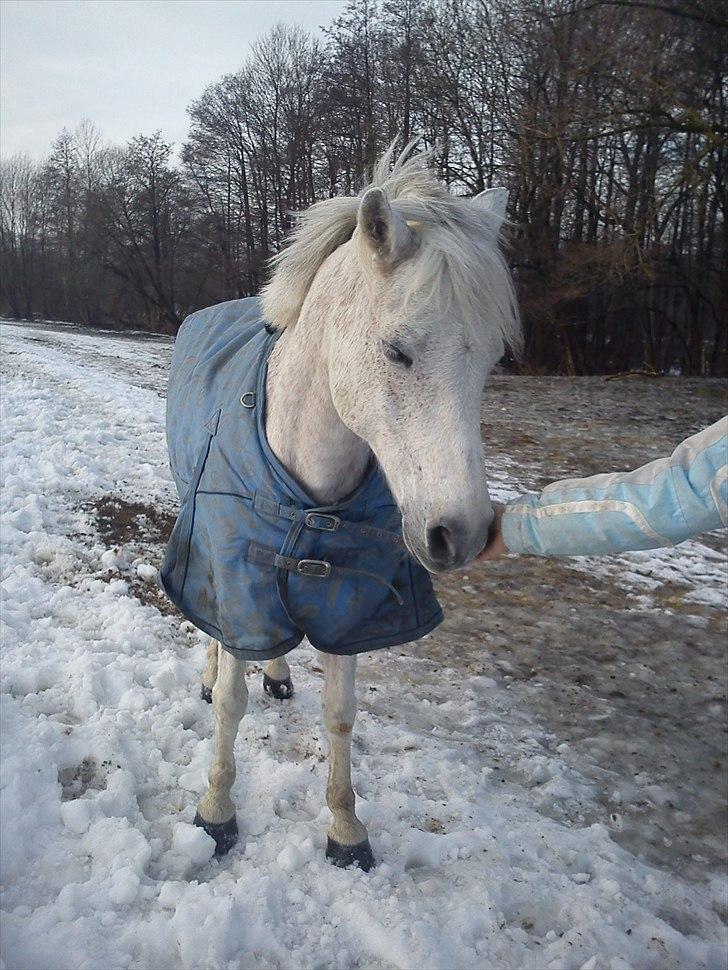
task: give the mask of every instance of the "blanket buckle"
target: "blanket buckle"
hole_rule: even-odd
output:
[[[336,531],[340,524],[340,520],[337,516],[328,514],[313,512],[308,512],[305,517],[305,523],[308,527],[325,531]]]
[[[327,578],[331,573],[331,565],[328,561],[308,559],[303,559],[298,561],[296,568],[296,572],[302,575],[320,578]]]

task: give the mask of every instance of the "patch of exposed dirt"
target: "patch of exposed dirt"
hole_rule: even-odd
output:
[[[131,593],[145,605],[154,606],[163,614],[177,617],[181,624],[185,618],[169,599],[161,588],[155,584],[143,580],[133,575],[129,577],[125,576]]]
[[[84,510],[92,514],[98,533],[106,545],[123,551],[123,561],[128,568],[120,567],[120,573],[129,585],[131,593],[146,605],[153,606],[165,614],[179,617],[181,623],[184,619],[156,582],[138,575],[134,565],[138,559],[159,567],[165,546],[175,522],[175,515],[166,509],[124,499],[117,495],[110,495],[83,506]]]
[[[446,621],[428,640],[428,658],[440,669],[456,664],[462,676],[489,677],[512,686],[563,749],[562,760],[581,774],[599,779],[601,812],[578,805],[566,807],[544,801],[543,812],[570,818],[572,824],[607,820],[616,841],[657,865],[662,864],[667,847],[693,875],[703,863],[694,853],[698,845],[714,859],[725,859],[724,817],[728,764],[723,727],[726,721],[724,649],[727,623],[710,608],[684,600],[689,587],[668,581],[650,593],[653,606],[646,610],[610,577],[575,572],[566,561],[516,558],[494,564],[471,565],[466,571],[436,578],[437,594],[446,609]],[[520,767],[504,765],[507,777],[520,782]],[[677,793],[674,799],[664,799],[664,792]],[[696,690],[703,702],[695,708]],[[645,792],[642,807],[636,792]]]
[[[99,534],[110,545],[123,545],[134,542],[145,543],[166,543],[175,522],[175,516],[167,510],[136,502],[130,502],[118,496],[112,495],[85,506],[85,510],[93,512]]]
[[[540,488],[557,479],[631,469],[669,453],[686,435],[697,432],[720,418],[728,409],[728,385],[719,379],[667,378],[645,381],[586,378],[531,377],[527,379],[497,376],[488,380],[483,401],[481,427],[487,455],[508,461],[508,482],[516,488]]]

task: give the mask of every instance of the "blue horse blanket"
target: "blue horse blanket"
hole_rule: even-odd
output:
[[[262,660],[286,654],[306,636],[317,649],[334,654],[352,654],[420,639],[442,621],[442,611],[433,592],[428,572],[406,551],[401,534],[401,518],[380,468],[373,459],[361,485],[347,498],[331,506],[319,506],[273,455],[265,434],[265,402],[267,359],[278,335],[267,331],[257,297],[209,307],[188,317],[178,332],[172,360],[167,403],[167,436],[171,468],[181,501],[181,510],[169,540],[160,578],[167,595],[196,626],[219,640],[226,650],[243,659]]]

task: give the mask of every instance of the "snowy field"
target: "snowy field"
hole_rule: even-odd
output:
[[[237,803],[241,840],[225,859],[213,859],[213,842],[191,824],[212,755],[212,710],[197,695],[207,642],[159,595],[153,579],[176,506],[164,445],[164,387],[172,343],[164,338],[122,337],[61,327],[2,325],[3,506],[2,697],[2,968],[25,968],[332,968],[719,968],[726,964],[725,549],[716,535],[656,553],[564,562],[515,559],[462,571],[437,584],[448,618],[437,631],[416,645],[363,656],[360,663],[354,782],[379,865],[371,874],[334,869],[325,860],[325,739],[319,705],[321,672],[312,649],[302,646],[292,656],[297,695],[285,706],[262,694],[260,669],[249,665],[250,705],[238,739]],[[658,456],[726,410],[725,393],[717,381],[502,378],[490,383],[483,406],[483,429],[495,497],[538,487],[553,478],[633,466]]]

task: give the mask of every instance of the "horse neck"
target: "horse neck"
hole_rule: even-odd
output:
[[[266,391],[266,434],[274,455],[319,504],[331,504],[351,493],[361,481],[370,458],[370,448],[343,423],[333,403],[330,390],[328,350],[339,329],[334,322],[343,314],[352,315],[357,301],[332,298],[324,294],[333,286],[338,290],[341,284],[330,280],[330,286],[318,285],[310,294],[295,325],[286,329],[276,343],[269,361]]]

